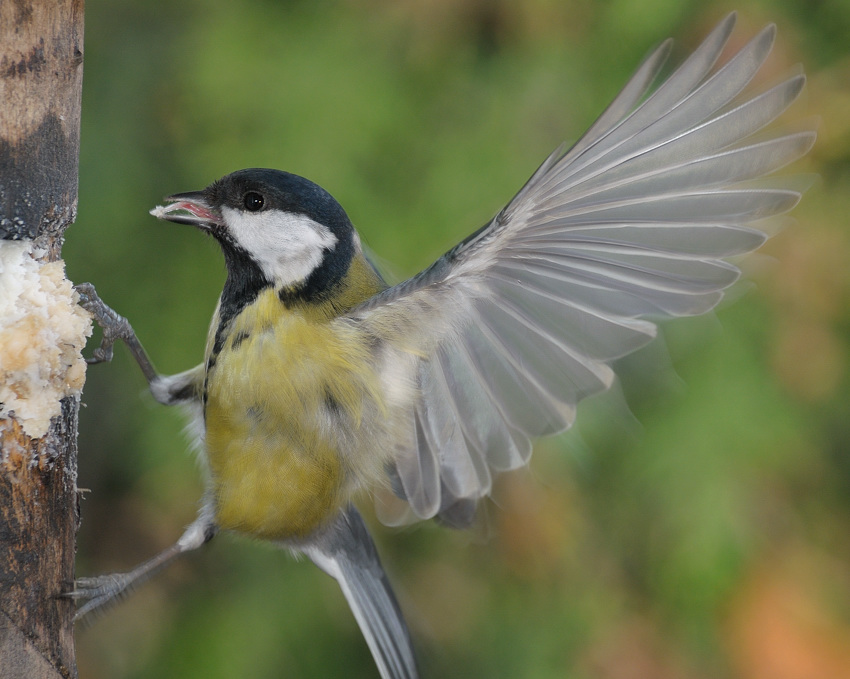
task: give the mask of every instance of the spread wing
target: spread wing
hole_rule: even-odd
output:
[[[578,400],[609,387],[614,377],[609,363],[651,341],[657,327],[647,319],[695,315],[711,309],[740,272],[724,258],[752,251],[766,239],[758,221],[788,211],[801,196],[776,180],[755,182],[805,153],[814,142],[814,131],[752,136],[781,114],[800,92],[805,80],[801,74],[757,95],[740,96],[769,53],[776,29],[769,25],[720,69],[712,70],[735,24],[732,14],[714,29],[704,43],[647,98],[647,91],[669,52],[669,40],[648,57],[607,110],[572,148],[556,150],[493,221],[458,245],[418,276],[389,289],[353,310],[348,317],[374,336],[411,344],[412,370],[421,396],[409,412],[410,444],[397,451],[388,471],[396,494],[419,519],[438,515],[454,525],[470,520],[476,501],[490,492],[493,474],[528,463],[532,438],[561,431],[572,425]]]

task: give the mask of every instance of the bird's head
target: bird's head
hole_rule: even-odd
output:
[[[170,204],[156,208],[150,213],[161,219],[193,225],[213,236],[220,244],[225,256],[229,278],[250,288],[270,286],[305,298],[326,293],[346,274],[356,248],[356,233],[346,213],[330,194],[314,183],[297,175],[270,169],[245,169],[225,176],[201,191],[174,194],[165,199]]]

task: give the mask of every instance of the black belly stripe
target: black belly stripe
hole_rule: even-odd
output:
[[[220,300],[219,311],[219,323],[215,333],[212,355],[218,354],[222,349],[230,323],[242,310],[256,300],[261,291],[272,285],[257,264],[246,251],[236,245],[230,239],[222,237],[219,239],[225,259],[228,274]]]
[[[231,344],[231,348],[235,350],[247,339],[250,337],[251,333],[247,331],[239,331],[234,337]]]
[[[333,416],[339,416],[343,413],[341,404],[339,402],[332,393],[329,388],[325,387],[323,397],[323,401],[326,408]]]

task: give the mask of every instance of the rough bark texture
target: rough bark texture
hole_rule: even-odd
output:
[[[63,230],[74,219],[76,207],[82,65],[83,0],[3,0],[0,4],[0,149],[0,238],[15,240],[40,236],[60,238]]]
[[[65,399],[61,418],[54,418],[48,435],[38,440],[30,440],[13,419],[0,421],[0,448],[3,452],[3,462],[0,468],[0,676],[4,679],[38,679],[76,676],[73,639],[73,602],[56,596],[72,586],[75,536],[78,516],[76,498],[76,441],[77,399]]]
[[[0,239],[35,239],[49,260],[59,259],[63,232],[76,215],[83,32],[83,0],[0,0]],[[53,419],[47,436],[31,440],[13,418],[0,419],[0,677],[34,679],[76,676],[72,620],[73,602],[56,596],[72,586],[75,537],[78,521],[76,485],[76,446],[78,399],[72,396],[62,401],[62,415]]]

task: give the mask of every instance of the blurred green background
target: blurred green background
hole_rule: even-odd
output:
[[[677,38],[672,64],[686,55],[728,10],[741,10],[733,43],[739,46],[770,20],[779,24],[779,41],[762,76],[770,82],[802,62],[811,79],[797,114],[821,116],[819,144],[797,169],[821,175],[795,212],[796,222],[746,263],[751,284],[712,316],[668,324],[664,342],[622,365],[621,394],[595,399],[580,408],[578,429],[540,443],[530,470],[503,477],[483,528],[460,534],[431,524],[375,533],[411,625],[424,677],[652,679],[826,679],[850,677],[850,405],[848,398],[850,139],[850,4],[845,0],[748,0],[731,5],[693,0],[322,0],[279,2],[268,0],[91,0],[87,7],[79,220],[68,232],[64,251],[71,280],[93,280],[106,301],[128,316],[160,371],[177,372],[199,363],[207,325],[225,274],[216,245],[192,229],[156,221],[146,213],[166,194],[198,188],[243,166],[277,167],[307,176],[327,188],[346,208],[366,241],[400,278],[416,272],[496,212],[558,142],[576,139],[610,100],[649,49],[668,36]],[[318,570],[266,545],[223,534],[77,634],[81,678],[377,677],[372,661],[337,586]],[[154,404],[123,346],[112,365],[90,369],[81,416],[79,486],[86,488],[77,572],[86,575],[127,568],[172,543],[193,517],[202,488],[179,413]]]

